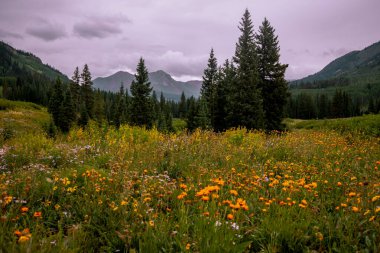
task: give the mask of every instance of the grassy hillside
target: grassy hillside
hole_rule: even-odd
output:
[[[43,126],[50,119],[44,109],[29,103],[11,103],[1,100],[4,109],[0,111],[1,124],[8,122],[17,133],[4,141],[0,153],[0,182],[1,196],[0,251],[13,252],[206,252],[279,252],[378,252],[380,239],[380,209],[379,180],[380,152],[379,139],[369,136],[365,137],[333,131],[298,129],[285,134],[266,135],[260,132],[248,132],[244,130],[230,130],[222,134],[197,131],[192,134],[163,134],[153,130],[148,131],[137,127],[121,126],[119,130],[92,124],[85,130],[75,128],[66,135],[59,135],[53,140],[44,133]]]
[[[45,128],[49,125],[50,121],[50,117],[46,109],[38,105],[32,103],[16,101],[11,101],[3,99],[0,99],[0,145],[2,145],[6,140],[20,136],[28,135],[41,134],[45,133]]]
[[[328,130],[332,130],[337,131],[343,133],[347,133],[355,135],[369,136],[380,137],[380,114],[375,115],[368,115],[357,117],[337,119],[313,120],[302,120],[286,119],[285,124],[291,129],[307,129]]]

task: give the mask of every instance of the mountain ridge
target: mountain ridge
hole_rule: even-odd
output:
[[[158,94],[162,92],[164,96],[168,99],[178,101],[183,91],[186,97],[192,96],[197,97],[199,96],[202,82],[203,81],[193,80],[185,82],[175,80],[171,75],[166,72],[162,70],[157,70],[149,73],[149,80],[154,91]],[[130,90],[130,85],[134,79],[134,75],[126,71],[118,71],[110,76],[94,78],[93,83],[93,87],[102,90],[116,92],[118,91],[122,83],[123,83],[125,89]]]
[[[16,77],[23,74],[24,71],[30,74],[37,74],[45,76],[49,79],[54,81],[58,77],[65,82],[69,82],[69,78],[58,70],[48,64],[43,63],[41,59],[33,54],[25,51],[13,48],[12,46],[0,40],[0,73],[4,76],[14,76]]]
[[[351,83],[360,83],[364,79],[368,82],[376,82],[380,80],[380,41],[366,47],[362,50],[355,50],[335,59],[328,64],[321,70],[318,72],[308,76],[291,82],[291,84],[296,84],[309,82],[320,81],[343,78],[350,80]]]

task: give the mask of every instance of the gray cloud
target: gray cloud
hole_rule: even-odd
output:
[[[117,16],[113,17],[91,17],[74,25],[73,30],[74,34],[81,37],[88,39],[95,38],[105,38],[113,35],[122,33],[121,24],[128,23],[132,22],[126,17],[124,16]]]
[[[162,69],[175,76],[181,76],[186,75],[193,76],[197,76],[201,75],[205,67],[205,64],[207,64],[208,54],[198,56],[194,55],[190,56],[191,55],[186,55],[182,52],[169,50],[161,55],[151,57],[146,60],[149,65],[155,70]]]
[[[335,57],[340,57],[352,51],[352,50],[344,48],[340,48],[336,49],[330,49],[323,52],[322,55],[324,57],[332,57],[337,58]]]
[[[20,35],[21,34],[10,32],[0,29],[0,38],[8,38],[21,39],[24,37]]]
[[[51,23],[47,21],[43,22],[45,21],[40,20],[39,22],[32,27],[29,27],[26,29],[26,33],[43,40],[48,41],[53,41],[67,36],[65,29],[65,27],[61,24],[55,23]]]

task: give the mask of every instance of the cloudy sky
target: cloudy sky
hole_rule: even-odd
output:
[[[138,60],[142,55],[150,72],[161,69],[181,80],[200,78],[207,61],[212,46],[220,63],[234,54],[235,44],[240,33],[237,26],[246,7],[250,10],[256,31],[265,16],[275,28],[280,41],[282,62],[290,65],[285,76],[289,79],[300,78],[318,71],[333,59],[353,50],[359,50],[380,40],[380,0],[187,0],[0,0],[0,40],[7,42],[16,48],[31,52],[40,57],[43,62],[55,67],[70,77],[76,65],[81,67],[87,62],[94,77],[109,75],[119,70],[134,71]]]

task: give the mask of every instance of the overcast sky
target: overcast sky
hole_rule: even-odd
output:
[[[353,50],[360,50],[380,40],[380,0],[189,0],[0,0],[0,39],[19,49],[31,52],[41,58],[43,62],[53,66],[71,77],[75,66],[82,66],[88,62],[93,77],[107,76],[119,70],[134,71],[138,60],[141,56],[145,59],[149,71],[164,70],[180,80],[187,80],[201,77],[207,61],[212,46],[220,64],[233,56],[236,42],[240,34],[238,24],[246,7],[250,10],[256,32],[266,16],[276,30],[281,45],[281,61],[290,65],[285,75],[289,79],[300,78],[318,71],[333,59]]]

